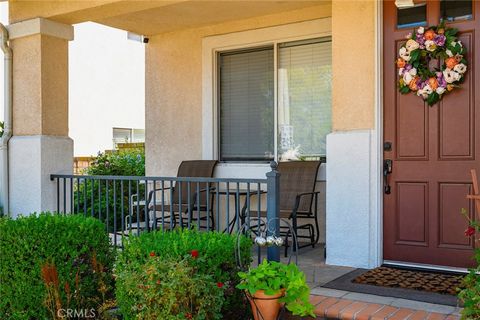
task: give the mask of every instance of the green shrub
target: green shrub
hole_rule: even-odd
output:
[[[76,187],[74,204],[75,210],[79,209],[79,214],[94,215],[107,225],[109,232],[117,231],[121,230],[122,216],[121,212],[123,207],[124,217],[129,214],[129,195],[136,194],[138,190],[139,199],[145,199],[145,188],[144,184],[139,184],[138,189],[135,180],[130,183],[131,189],[129,194],[129,185],[128,181],[124,181],[123,189],[120,181],[115,181],[86,180],[88,181],[81,180],[79,185]],[[133,150],[127,150],[110,153],[99,153],[85,173],[91,175],[134,176],[145,176],[145,155],[143,149],[135,149]],[[142,209],[139,213],[142,222],[144,219],[144,214]],[[109,215],[107,219],[107,207]],[[107,183],[108,185],[108,194],[107,191]]]
[[[103,175],[126,176],[145,176],[145,154],[143,149],[134,149],[132,150],[125,150],[108,153],[99,153],[86,170],[85,173],[89,175]]]
[[[462,319],[474,320],[475,319],[480,319],[480,248],[476,247],[474,256],[477,266],[477,267],[470,269],[468,274],[463,280],[463,289],[459,291],[458,297],[463,303],[463,308],[461,312]],[[477,235],[480,231],[480,223],[470,219],[465,209],[462,209],[462,213],[469,223],[469,227],[465,231],[465,236],[470,237]]]
[[[470,270],[468,274],[463,280],[463,284],[464,288],[459,293],[459,297],[462,302],[463,300],[463,308],[461,312],[462,316],[462,319],[480,319],[480,266],[478,266]],[[479,253],[476,253],[477,259],[477,264],[480,264],[480,257],[478,257]]]
[[[73,215],[67,216],[44,213],[16,219],[0,218],[0,319],[57,319],[57,312],[60,308],[83,309],[98,309],[112,294],[113,279],[111,273],[114,257],[104,225],[96,219]]]
[[[223,287],[219,287],[211,275],[198,272],[197,268],[192,267],[188,258],[178,261],[153,255],[143,266],[143,272],[134,273],[131,277],[123,278],[124,286],[130,288],[128,294],[131,299],[135,299],[135,303],[132,307],[132,311],[136,314],[136,318],[143,319],[222,319],[221,308],[224,300]]]
[[[248,310],[243,294],[234,287],[239,283],[238,270],[235,255],[237,236],[214,232],[202,232],[195,230],[187,230],[183,229],[170,232],[159,232],[144,233],[137,237],[130,237],[123,250],[118,256],[116,271],[117,276],[116,295],[118,305],[126,319],[131,319],[137,317],[136,306],[143,299],[131,295],[134,284],[127,279],[136,278],[145,273],[146,265],[151,260],[151,254],[170,261],[178,262],[185,259],[189,262],[189,266],[195,269],[198,274],[210,276],[213,282],[222,285],[225,297],[225,301],[222,306],[222,313],[225,318],[232,319],[246,319],[245,314]],[[242,237],[240,247],[241,256],[243,265],[249,265],[251,261],[251,247],[252,243],[249,238]]]

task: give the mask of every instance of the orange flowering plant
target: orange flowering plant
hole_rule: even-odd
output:
[[[396,65],[398,69],[399,81],[399,91],[403,94],[413,92],[424,99],[430,107],[440,100],[444,95],[460,85],[463,81],[467,69],[466,50],[462,43],[457,38],[457,29],[451,28],[447,28],[443,23],[437,26],[432,26],[427,28],[421,27],[417,28],[413,33],[407,35],[407,42],[403,44],[399,50],[399,56],[396,61]],[[430,69],[431,62],[435,60],[441,61],[439,68]]]

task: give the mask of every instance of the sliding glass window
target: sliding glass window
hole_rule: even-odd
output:
[[[224,161],[256,161],[283,160],[302,160],[317,159],[326,155],[326,135],[331,132],[331,37],[312,39],[313,40],[278,43],[271,46],[231,52],[223,52],[218,55],[218,114],[219,160]]]

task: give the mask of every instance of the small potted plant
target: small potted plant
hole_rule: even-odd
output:
[[[258,267],[250,269],[248,272],[239,272],[239,276],[242,280],[236,287],[245,291],[250,302],[255,320],[273,320],[277,319],[280,309],[284,305],[293,315],[304,316],[314,316],[313,307],[309,302],[310,290],[306,283],[306,279],[304,273],[300,271],[295,264],[285,264],[273,261],[264,260]]]

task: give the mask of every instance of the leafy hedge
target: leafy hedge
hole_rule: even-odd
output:
[[[246,319],[247,305],[240,290],[236,290],[235,286],[239,283],[238,270],[235,255],[237,236],[214,232],[200,232],[196,230],[183,229],[170,232],[159,232],[144,233],[137,237],[130,237],[123,250],[119,255],[116,268],[117,281],[116,288],[117,303],[126,319],[133,319],[139,315],[139,305],[143,305],[148,296],[148,292],[143,291],[141,285],[147,285],[130,279],[140,279],[145,276],[153,257],[159,257],[160,260],[175,264],[182,264],[185,260],[189,264],[178,269],[192,268],[195,275],[201,277],[205,281],[205,276],[211,279],[210,283],[222,288],[224,302],[221,309],[221,314],[227,319]],[[251,239],[242,236],[240,248],[243,265],[249,265],[251,261]],[[157,317],[174,319],[178,318],[186,319],[179,312],[167,315],[157,313]],[[172,274],[168,275],[168,279],[176,279],[182,276],[174,270]],[[193,311],[198,309],[193,306],[191,311],[193,319],[204,319]],[[159,295],[167,299],[173,299],[166,291],[159,291]],[[205,295],[205,299],[214,299],[214,294]],[[212,316],[205,319],[216,319],[214,310]],[[204,299],[198,303],[205,303]]]
[[[139,199],[145,199],[145,186],[140,184],[137,191],[137,185],[135,181],[131,182],[131,193],[129,193],[129,185],[128,181],[124,181],[123,189],[120,181],[111,181],[89,180],[86,182],[82,179],[80,183],[76,188],[75,193],[78,197],[74,202],[75,208],[79,208],[79,213],[89,215],[93,214],[107,225],[109,232],[120,231],[123,219],[121,214],[123,206],[124,217],[129,214],[129,195],[139,193]],[[143,149],[131,149],[107,153],[99,153],[97,157],[92,162],[90,167],[86,169],[85,174],[90,175],[135,176],[145,176],[145,154]],[[142,209],[139,213],[142,222],[144,219],[144,213]],[[107,197],[108,199],[108,208],[109,214],[107,220]],[[115,208],[116,210],[116,218],[114,216]],[[108,185],[108,195],[107,192],[107,183]]]
[[[86,170],[85,173],[89,175],[100,175],[133,176],[145,176],[145,153],[143,149],[127,149],[129,150],[124,150],[106,153],[99,153]]]
[[[111,273],[114,257],[104,225],[96,219],[73,215],[67,216],[45,213],[14,219],[0,218],[0,319],[57,319],[57,313],[60,308],[83,309],[98,309],[113,292],[113,279]]]

